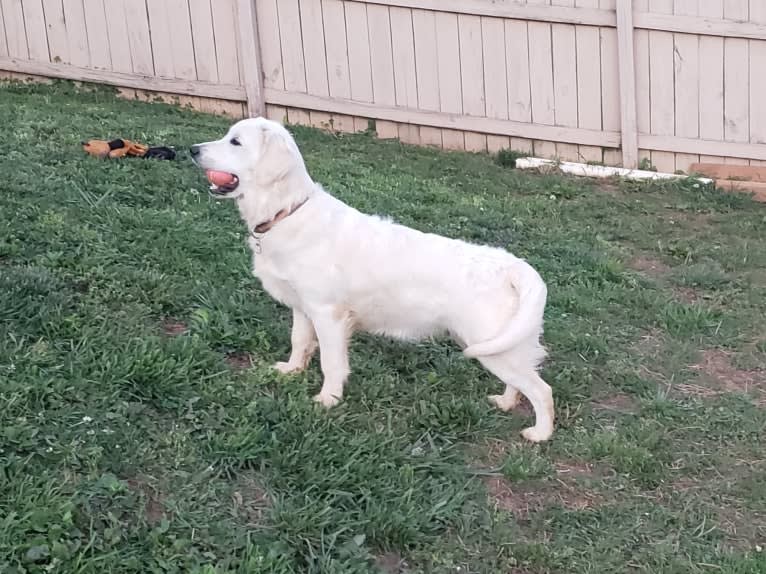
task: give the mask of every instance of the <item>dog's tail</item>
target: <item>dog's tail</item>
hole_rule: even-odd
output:
[[[539,330],[547,299],[547,289],[545,283],[536,270],[524,261],[518,260],[511,269],[511,284],[518,294],[518,303],[516,312],[511,318],[505,329],[492,339],[468,346],[463,352],[466,357],[473,358],[495,355],[510,349],[532,336]]]

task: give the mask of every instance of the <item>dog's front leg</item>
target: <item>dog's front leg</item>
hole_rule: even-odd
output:
[[[291,336],[291,353],[287,362],[279,362],[274,365],[275,369],[284,374],[301,372],[307,367],[311,359],[317,348],[317,336],[313,325],[310,319],[302,312],[297,309],[293,309],[293,320]]]
[[[337,313],[331,313],[327,315],[321,315],[313,318],[314,324],[319,342],[321,367],[324,378],[323,384],[319,394],[314,397],[315,401],[328,408],[337,404],[342,398],[344,385],[350,373],[348,354],[348,348],[350,333],[348,318]]]

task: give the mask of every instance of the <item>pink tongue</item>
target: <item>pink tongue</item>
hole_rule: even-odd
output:
[[[234,182],[235,176],[232,174],[226,172],[211,170],[207,170],[206,175],[209,181],[213,184],[217,186],[223,186]]]

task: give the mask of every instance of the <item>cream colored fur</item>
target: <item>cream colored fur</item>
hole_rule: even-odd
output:
[[[505,393],[489,397],[503,411],[516,406],[520,392],[530,400],[536,414],[536,424],[521,433],[533,442],[548,440],[553,432],[554,410],[551,389],[536,372],[546,353],[540,343],[547,287],[532,266],[503,250],[424,233],[358,211],[330,195],[310,178],[296,143],[285,127],[260,117],[237,122],[222,139],[195,146],[196,161],[202,168],[228,172],[239,177],[239,186],[227,196],[235,199],[242,217],[250,230],[292,206],[306,203],[259,238],[249,237],[253,255],[253,272],[270,295],[293,310],[292,351],[288,360],[274,365],[282,373],[294,373],[306,368],[315,351],[319,347],[324,383],[315,400],[328,408],[339,402],[349,373],[348,340],[356,330],[410,340],[447,332],[469,357],[475,357],[505,384]]]

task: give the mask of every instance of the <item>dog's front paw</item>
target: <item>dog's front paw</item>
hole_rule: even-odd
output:
[[[271,367],[275,370],[283,374],[292,374],[297,373],[303,370],[301,366],[293,364],[289,362],[277,362]]]
[[[552,430],[542,430],[535,427],[530,427],[525,429],[521,432],[522,436],[529,441],[537,443],[542,442],[549,440],[552,435]]]
[[[330,408],[336,405],[340,402],[340,398],[335,396],[328,393],[324,393],[320,392],[320,393],[314,396],[313,399],[315,402],[321,405],[326,408]]]

